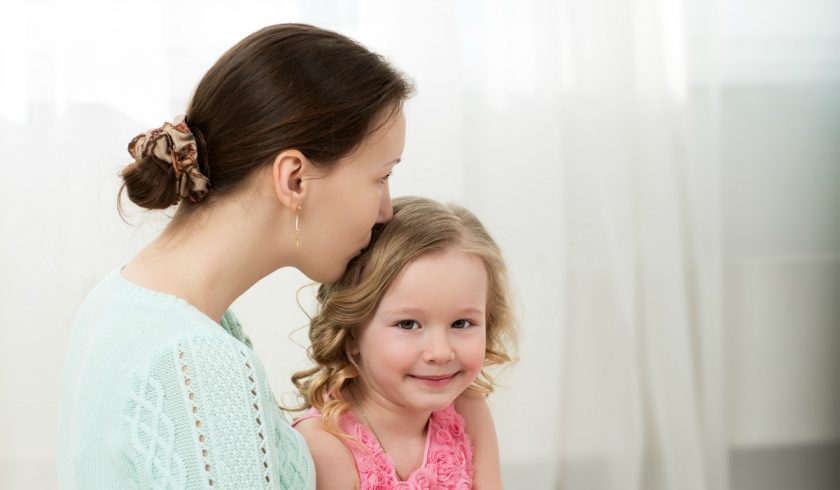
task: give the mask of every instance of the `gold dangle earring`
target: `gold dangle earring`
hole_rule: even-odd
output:
[[[296,237],[295,239],[296,249],[300,249],[300,238],[299,217],[299,213],[301,209],[301,205],[300,204],[296,206],[295,225],[295,231]]]

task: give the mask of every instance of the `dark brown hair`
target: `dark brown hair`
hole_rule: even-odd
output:
[[[283,150],[296,149],[320,167],[327,168],[356,149],[367,136],[389,121],[413,91],[411,83],[382,57],[343,35],[305,24],[280,24],[264,28],[250,35],[226,52],[207,72],[196,88],[186,114],[187,124],[196,137],[199,169],[210,181],[210,191],[200,204],[182,200],[174,218],[178,220],[206,202],[215,200],[237,189],[256,168],[269,163]],[[121,173],[128,196],[135,204],[148,209],[165,209],[176,201],[174,171],[167,164],[150,155],[125,167]]]

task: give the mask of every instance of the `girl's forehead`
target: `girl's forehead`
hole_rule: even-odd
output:
[[[467,303],[474,307],[480,305],[484,308],[488,278],[483,260],[474,254],[453,247],[441,252],[424,255],[407,264],[399,273],[383,296],[379,307],[386,308],[400,304],[450,305],[456,303],[460,304]]]

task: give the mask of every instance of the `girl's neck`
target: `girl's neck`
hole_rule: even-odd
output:
[[[398,478],[403,481],[407,480],[415,470],[423,465],[426,443],[428,424],[432,412],[414,411],[407,411],[388,402],[382,397],[377,396],[363,397],[355,396],[352,401],[357,419],[366,424],[374,435],[381,448],[390,458],[394,465],[394,469]]]
[[[368,424],[382,444],[389,446],[394,446],[396,441],[404,441],[421,440],[425,438],[428,421],[431,415],[431,411],[410,411],[389,402],[382,397],[375,394],[364,396],[354,393],[352,400],[356,411],[357,419]]]

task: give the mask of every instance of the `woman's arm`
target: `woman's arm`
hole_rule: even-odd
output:
[[[473,449],[474,482],[473,488],[479,490],[494,490],[502,488],[498,443],[494,424],[489,407],[484,396],[468,389],[455,402],[456,411],[465,419],[466,431],[472,443]]]
[[[261,364],[251,349],[226,334],[190,336],[163,348],[130,375],[123,405],[119,446],[121,450],[120,458],[127,474],[138,488],[163,487],[182,488],[203,487],[249,489],[263,489],[270,485],[285,488],[309,488],[311,464],[306,446],[283,423],[267,384]]]

